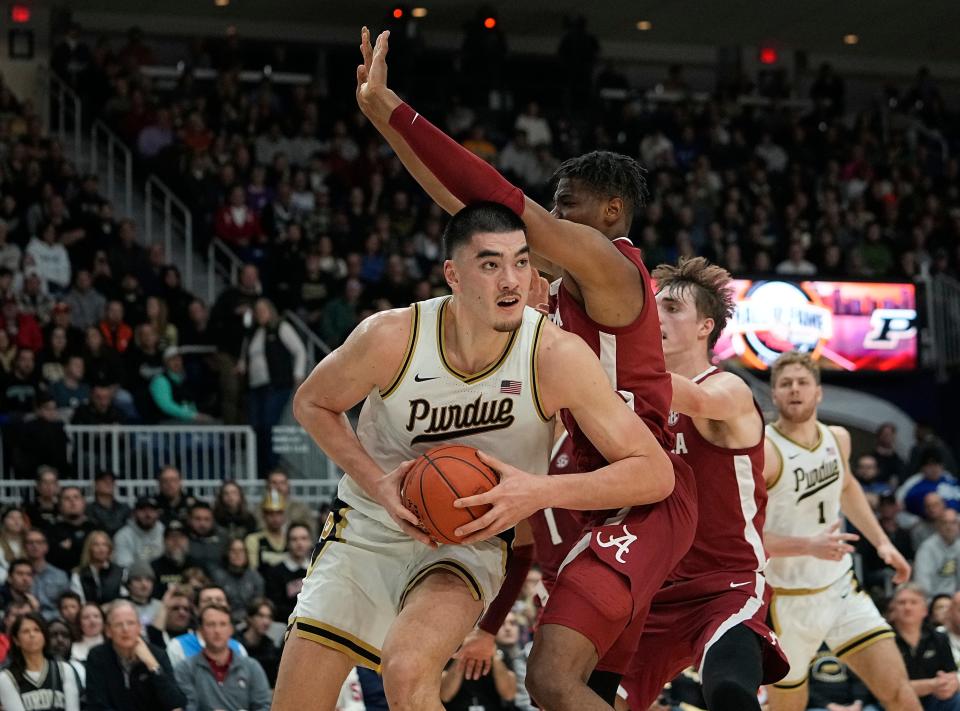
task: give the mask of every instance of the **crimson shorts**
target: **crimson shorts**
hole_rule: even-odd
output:
[[[697,524],[697,497],[692,470],[677,456],[671,454],[676,478],[675,490],[664,500],[655,504],[629,509],[585,529],[583,536],[566,558],[540,619],[540,625],[556,624],[579,632],[593,642],[599,660],[596,670],[622,673],[626,671],[640,638],[652,599],[692,544]]]
[[[789,668],[785,655],[775,635],[765,623],[772,591],[761,574],[753,572],[737,573],[719,571],[715,574],[668,585],[655,595],[635,656],[622,682],[630,709],[646,711],[661,692],[665,685],[688,667],[695,666],[702,675],[703,661],[712,645],[734,626],[741,624],[755,632],[761,641],[763,664],[763,683],[772,683],[782,678]]]

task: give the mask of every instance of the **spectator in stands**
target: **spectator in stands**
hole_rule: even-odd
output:
[[[107,345],[101,332],[98,327],[89,327],[85,332],[85,344],[83,350],[86,376],[90,383],[115,386],[119,385],[123,377],[122,363],[120,355],[111,347]]]
[[[104,632],[105,622],[104,613],[100,605],[94,602],[85,602],[81,607],[78,617],[79,621],[80,635],[77,641],[72,645],[71,658],[76,661],[83,663],[87,661],[90,650],[104,643]]]
[[[944,624],[944,631],[949,639],[951,650],[955,663],[960,661],[960,593],[955,593],[950,599],[950,606],[948,610]]]
[[[8,506],[0,510],[0,584],[5,580],[9,568],[9,564],[14,560],[24,557],[25,553],[25,532],[27,525],[23,512],[15,506]]]
[[[184,523],[189,511],[198,500],[183,490],[181,473],[176,467],[167,465],[161,468],[157,474],[158,490],[157,499],[161,513],[161,520],[168,525],[172,520],[177,519]]]
[[[173,639],[167,646],[167,652],[172,664],[176,667],[179,663],[196,655],[204,648],[205,642],[201,630],[197,629],[181,635]],[[230,610],[225,592],[217,586],[209,585],[198,591],[196,609],[202,610],[209,605],[218,605]],[[229,644],[230,648],[235,654],[246,657],[247,653],[243,646],[235,640],[231,640]]]
[[[208,503],[199,500],[190,508],[187,520],[188,535],[190,540],[188,554],[195,562],[202,566],[209,575],[221,562],[226,551],[228,540],[226,533],[216,525],[212,508]]]
[[[153,122],[142,129],[137,138],[137,148],[140,155],[147,160],[155,158],[174,143],[175,136],[173,122],[170,110],[161,106],[156,112]]]
[[[242,538],[257,529],[258,525],[255,517],[248,509],[245,495],[242,488],[234,480],[226,480],[218,491],[213,508],[215,521],[225,532],[231,538]]]
[[[149,263],[145,249],[138,243],[136,224],[132,219],[122,219],[117,225],[117,239],[113,246],[108,253],[109,266],[115,278],[120,279],[126,275],[132,275],[138,278],[149,269]]]
[[[161,604],[151,624],[146,627],[146,640],[165,649],[172,639],[189,631],[193,612],[193,605],[191,592],[185,587],[178,585],[170,585],[165,591],[161,600]]]
[[[908,513],[903,513],[904,517],[912,517],[914,523],[910,531],[912,544],[915,550],[928,538],[936,533],[936,523],[946,508],[946,504],[941,496],[934,491],[924,496],[924,516],[919,519]]]
[[[15,243],[8,240],[9,232],[6,222],[0,220],[0,268],[8,270],[11,273],[18,271],[20,267],[22,255],[20,247]]]
[[[106,306],[106,298],[93,288],[92,275],[88,269],[80,268],[75,272],[73,288],[65,295],[64,301],[71,309],[72,319],[75,326],[82,329],[98,325]]]
[[[37,358],[39,364],[38,368],[41,378],[43,387],[49,389],[52,384],[62,379],[64,375],[64,370],[69,352],[66,333],[62,328],[57,327],[51,330],[46,341],[46,345]]]
[[[83,708],[84,690],[86,679],[86,670],[84,664],[71,659],[71,651],[74,640],[73,632],[69,625],[63,620],[58,618],[46,619],[48,628],[48,650],[52,658],[58,661],[67,663],[76,676],[79,685],[81,696],[81,708]]]
[[[33,315],[39,324],[44,325],[48,323],[55,303],[52,295],[47,291],[43,280],[37,268],[31,264],[23,269],[23,284],[17,298],[18,306],[21,313]],[[33,261],[32,255],[26,255],[25,260]]]
[[[87,535],[95,530],[95,526],[86,514],[86,501],[80,489],[74,485],[62,488],[59,499],[59,516],[48,537],[50,545],[50,562],[65,571],[73,571],[80,563],[81,555]]]
[[[106,345],[121,354],[126,351],[133,337],[133,332],[130,326],[124,322],[124,304],[118,300],[112,300],[107,303],[104,313],[104,318],[100,321],[99,329]]]
[[[252,322],[254,304],[262,291],[257,266],[248,263],[241,269],[238,284],[224,291],[218,298],[212,309],[210,316],[212,334],[217,348],[217,368],[219,375],[222,417],[226,424],[237,424],[241,422],[239,406],[240,402],[239,382],[236,376],[236,370],[246,330]]]
[[[185,572],[188,568],[196,566],[196,562],[188,557],[189,541],[185,525],[177,518],[172,518],[166,523],[163,537],[164,551],[162,555],[151,562],[151,566],[154,570],[157,581],[154,594],[162,597],[169,586],[181,583]]]
[[[10,563],[7,580],[0,588],[0,609],[4,609],[13,602],[24,603],[29,603],[33,609],[39,611],[39,603],[32,592],[34,579],[32,566],[29,560],[22,558],[18,558]]]
[[[880,425],[876,432],[876,442],[872,453],[876,460],[880,471],[880,478],[891,483],[895,486],[899,486],[902,482],[906,475],[905,463],[895,449],[897,429],[894,424],[888,422]]]
[[[63,378],[53,383],[50,387],[50,393],[57,407],[67,420],[72,418],[77,409],[87,402],[90,397],[90,385],[84,380],[85,368],[83,358],[77,354],[69,356],[63,369]]]
[[[160,510],[156,498],[149,496],[142,496],[137,499],[131,520],[118,531],[114,538],[114,546],[113,561],[122,568],[128,569],[136,563],[140,562],[148,564],[163,554],[164,548],[164,526],[159,520]]]
[[[127,416],[115,405],[115,388],[108,384],[95,384],[90,393],[89,400],[78,407],[73,413],[72,424],[77,425],[122,425],[128,422]]]
[[[68,590],[61,594],[57,602],[57,608],[61,619],[65,620],[74,632],[75,637],[79,638],[80,633],[79,620],[80,611],[82,606],[82,601],[79,595],[71,590]]]
[[[33,581],[32,592],[39,605],[39,610],[47,620],[57,617],[59,613],[57,605],[60,595],[69,589],[70,582],[66,572],[48,563],[46,558],[49,548],[45,534],[39,529],[31,529],[26,532],[25,539],[25,557],[30,563],[33,573]]]
[[[282,562],[286,553],[286,541],[285,532],[287,521],[286,501],[282,494],[273,489],[267,489],[261,507],[263,523],[262,529],[248,535],[245,540],[251,569],[259,570],[266,566],[276,565]]]
[[[939,632],[924,624],[927,613],[926,592],[916,583],[906,583],[898,588],[894,598],[894,610],[893,625],[896,632],[896,641],[905,662],[912,687],[919,697],[925,711],[954,711],[960,707],[960,701],[957,668],[952,656],[949,640],[944,633]]]
[[[164,368],[163,372],[153,377],[150,383],[149,390],[153,407],[155,412],[154,416],[145,419],[156,421],[168,421],[178,424],[200,424],[213,422],[213,417],[199,411],[186,381],[183,358],[178,347],[169,347],[163,353]]]
[[[897,498],[903,503],[906,510],[918,516],[923,515],[923,505],[924,497],[929,493],[934,492],[940,495],[947,506],[956,510],[960,510],[960,485],[952,474],[944,469],[943,458],[939,449],[935,447],[926,449],[920,461],[920,468],[918,472],[906,480],[896,492]]]
[[[877,459],[871,454],[865,454],[857,457],[854,474],[866,494],[871,504],[875,509],[880,496],[891,491],[889,480],[881,479]]]
[[[113,542],[109,535],[102,531],[95,530],[91,532],[84,543],[80,561],[71,577],[71,588],[80,595],[84,601],[100,604],[108,603],[123,595],[124,569],[112,563]]]
[[[222,563],[212,570],[212,580],[225,591],[231,607],[234,622],[238,624],[244,620],[249,602],[264,595],[265,583],[260,573],[250,567],[246,546],[242,538],[234,538],[229,541]]]
[[[127,601],[117,601],[110,607],[107,618],[107,633],[111,641],[92,650],[87,663],[88,711],[169,711],[186,708],[186,698],[177,686],[171,665],[164,650],[149,644],[141,638],[141,628],[135,608]]]
[[[22,311],[16,299],[8,295],[3,302],[2,311],[0,315],[0,328],[6,330],[16,346],[20,349],[39,352],[43,345],[43,338],[38,319],[34,314]]]
[[[160,339],[154,325],[150,323],[141,323],[134,330],[134,342],[127,351],[124,358],[125,388],[130,391],[139,410],[148,410],[144,403],[149,396],[149,387],[153,378],[163,372],[163,350],[160,345]]]
[[[126,597],[137,609],[140,622],[145,629],[153,623],[162,606],[162,602],[152,596],[156,578],[154,571],[149,564],[141,560],[134,563],[127,570],[126,583],[127,593]]]
[[[27,246],[27,252],[35,261],[37,273],[44,284],[46,290],[56,294],[65,293],[69,288],[72,276],[70,259],[66,249],[59,237],[56,226],[51,222],[43,225]]]
[[[229,609],[219,604],[210,604],[200,609],[199,627],[206,644],[201,654],[195,655],[176,667],[176,677],[187,698],[187,708],[214,708],[226,711],[269,711],[271,700],[270,687],[264,670],[255,660],[234,654],[230,647],[234,627],[231,621]]]
[[[264,501],[267,500],[270,490],[278,492],[286,507],[286,520],[290,523],[304,523],[310,528],[312,537],[317,537],[317,517],[311,507],[304,502],[297,499],[292,496],[289,476],[285,470],[279,468],[275,468],[268,473]],[[262,506],[257,513],[260,528],[266,527],[267,522],[263,514],[265,510]]]
[[[296,329],[278,315],[276,308],[270,300],[261,297],[254,304],[254,331],[244,342],[238,364],[239,373],[247,375],[248,391],[248,421],[257,433],[258,443],[258,456],[262,473],[274,464],[275,458],[272,452],[272,428],[280,422],[289,405],[294,390],[306,376],[307,364],[306,349]]]
[[[62,471],[70,471],[71,467],[68,458],[68,440],[64,426],[54,400],[46,392],[41,390],[36,397],[33,413],[25,416],[16,426],[8,426],[4,428],[7,439],[11,444],[11,457],[14,470],[19,477],[26,478],[45,464]]]
[[[952,596],[945,594],[939,594],[932,597],[929,606],[929,613],[927,622],[939,631],[943,631],[949,612]]]
[[[938,456],[943,467],[949,472],[954,472],[956,468],[956,460],[947,444],[934,432],[930,424],[918,420],[915,426],[914,436],[915,442],[910,451],[908,467],[908,471],[916,472],[923,467],[924,461],[928,459],[928,455],[932,451]]]
[[[260,567],[260,571],[265,583],[265,596],[273,602],[279,619],[288,619],[293,610],[310,562],[310,553],[314,544],[309,529],[306,525],[293,523],[288,527],[286,537],[287,553],[278,565]]]
[[[552,145],[553,141],[551,128],[546,119],[541,115],[539,104],[532,100],[527,105],[524,111],[518,115],[514,125],[515,129],[523,131],[526,135],[531,146]]]
[[[275,686],[280,658],[280,651],[268,634],[275,617],[273,604],[267,598],[259,597],[250,601],[246,608],[246,628],[236,637],[246,649],[250,657],[260,663],[265,672],[271,689]]]
[[[36,471],[33,500],[24,507],[24,511],[31,526],[45,530],[51,529],[57,521],[57,514],[59,507],[59,498],[61,491],[58,472],[55,468],[48,466],[41,466]]]
[[[112,537],[125,526],[131,514],[130,506],[116,499],[115,490],[116,477],[113,472],[107,469],[98,471],[94,478],[94,498],[88,507],[90,519],[96,527],[107,532]],[[119,548],[119,543],[115,538],[115,543]],[[162,543],[158,548],[162,548]]]
[[[9,669],[0,674],[0,705],[7,711],[80,711],[80,693],[76,676],[68,664],[54,660],[47,653],[49,634],[46,622],[38,613],[31,613],[14,620],[10,632],[11,645]]]
[[[25,414],[33,410],[40,387],[39,377],[36,368],[36,361],[34,352],[25,348],[18,350],[10,375],[0,384],[0,410],[9,414],[17,413]]]
[[[247,204],[247,197],[242,185],[234,185],[229,190],[227,202],[217,212],[215,223],[215,235],[237,251],[241,258],[248,260],[255,259],[259,261],[261,252],[255,248],[264,242],[264,236],[258,216]]]
[[[164,300],[156,296],[148,296],[145,305],[146,324],[151,326],[158,340],[159,349],[178,345],[178,328],[170,319],[168,306]]]
[[[362,296],[364,291],[363,283],[359,279],[349,278],[344,282],[343,293],[327,301],[322,311],[319,326],[319,333],[322,339],[332,348],[339,347],[359,321],[359,316]]]
[[[932,595],[941,594],[954,595],[960,587],[960,524],[957,512],[953,509],[947,508],[940,516],[936,523],[937,535],[931,536],[921,544],[917,551],[914,566],[914,580]]]

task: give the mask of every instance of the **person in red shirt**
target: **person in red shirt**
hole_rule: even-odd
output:
[[[263,241],[263,234],[258,216],[247,204],[246,196],[243,186],[235,185],[230,190],[227,203],[220,207],[216,215],[215,228],[215,236],[233,247],[245,248],[256,242]]]
[[[107,346],[112,348],[119,353],[125,353],[133,337],[133,332],[130,326],[124,322],[124,311],[123,302],[113,300],[107,303],[104,318],[99,325],[99,329]]]
[[[631,157],[599,151],[564,162],[554,176],[558,181],[553,212],[549,212],[402,101],[386,85],[389,31],[378,36],[375,49],[364,27],[361,44],[364,63],[357,70],[357,104],[432,198],[451,214],[477,202],[492,201],[508,207],[523,219],[537,267],[561,277],[550,288],[551,321],[577,335],[595,352],[611,384],[669,454],[674,438],[667,428],[672,388],[660,343],[660,326],[651,281],[637,248],[627,238],[635,211],[643,207],[647,192],[643,169]],[[587,513],[589,523],[569,555],[546,606],[533,644],[526,682],[532,697],[551,711],[608,709],[636,648],[653,597],[691,545],[696,527],[696,493],[692,470],[678,455],[670,453],[672,467],[648,473],[649,480],[663,476],[671,494],[658,502]],[[487,493],[458,500],[456,506],[492,505],[491,511],[455,532],[471,544],[519,522],[525,498],[517,493],[518,470],[487,457],[488,463],[501,474],[501,483]],[[561,416],[573,442],[578,469],[589,472],[607,463],[567,410]]]
[[[0,329],[5,330],[13,343],[20,349],[27,349],[38,353],[43,347],[43,336],[39,323],[34,315],[21,312],[15,299],[9,298],[4,301],[2,311],[0,315]]]

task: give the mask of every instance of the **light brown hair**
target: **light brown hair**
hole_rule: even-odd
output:
[[[681,258],[676,266],[669,264],[661,264],[654,269],[651,275],[656,282],[658,293],[666,290],[668,295],[680,298],[686,293],[692,293],[699,318],[713,318],[714,326],[708,339],[708,348],[713,349],[735,308],[732,292],[730,288],[731,275],[727,270],[719,266],[711,264],[703,256],[686,259]]]
[[[813,376],[818,386],[821,382],[820,367],[816,362],[809,354],[796,351],[790,351],[784,353],[778,357],[771,367],[771,385],[775,386],[779,376],[786,367],[793,365],[798,365],[803,367],[809,371]]]

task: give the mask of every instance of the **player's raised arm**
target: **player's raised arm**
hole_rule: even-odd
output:
[[[841,511],[876,549],[879,556],[885,563],[895,569],[894,583],[899,584],[910,580],[911,566],[893,545],[879,523],[866,497],[860,484],[852,474],[849,466],[851,443],[849,432],[843,427],[831,426],[830,428],[840,445],[841,455],[844,465],[844,478],[841,496]]]
[[[363,490],[382,506],[406,533],[417,540],[430,545],[430,538],[416,527],[418,520],[401,503],[398,489],[407,468],[402,466],[386,475],[364,449],[349,422],[345,413],[368,395],[376,386],[385,390],[400,369],[411,326],[410,309],[397,309],[376,314],[368,318],[355,329],[343,344],[318,364],[298,389],[293,402],[293,411],[297,420],[329,457],[361,486]]]
[[[756,411],[751,390],[742,379],[728,373],[719,373],[699,384],[679,374],[671,373],[673,392],[671,409],[690,416],[720,421],[727,421]]]
[[[644,297],[643,286],[638,271],[602,233],[592,227],[556,218],[510,183],[492,167],[448,136],[399,98],[387,85],[386,58],[389,32],[380,34],[372,50],[369,46],[369,34],[365,27],[362,33],[362,48],[365,64],[358,68],[357,100],[362,111],[385,137],[413,176],[436,202],[449,212],[455,212],[464,204],[486,201],[499,202],[520,215],[526,224],[528,241],[533,251],[571,276],[583,290],[589,293],[588,310],[593,317],[608,317],[607,310],[614,309],[609,325],[621,325],[615,303],[603,303],[612,283],[618,284],[614,300],[620,303],[626,300],[642,305]],[[627,210],[620,198],[609,201],[609,211]]]

